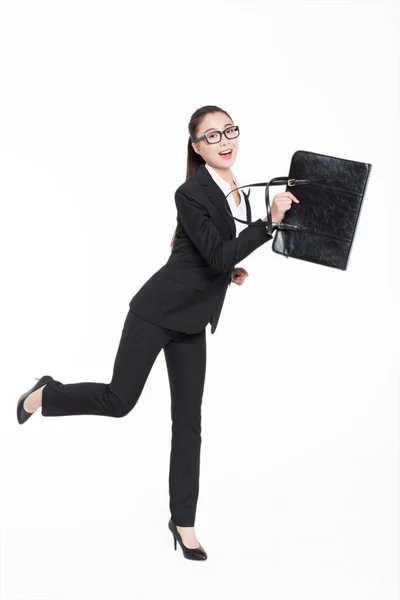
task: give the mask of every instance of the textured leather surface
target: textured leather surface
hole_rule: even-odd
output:
[[[272,247],[273,251],[287,256],[339,269],[346,270],[359,218],[368,179],[372,165],[370,164],[316,153],[309,151],[298,150],[293,154],[288,177],[299,179],[326,179],[330,181],[326,184],[310,183],[298,186],[286,186],[286,191],[290,191],[300,200],[299,204],[293,202],[289,211],[286,212],[282,223],[293,224],[302,228],[298,231],[294,230],[276,229]]]

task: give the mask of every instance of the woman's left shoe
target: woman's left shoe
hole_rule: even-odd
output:
[[[39,378],[34,378],[38,381],[33,387],[22,395],[19,399],[17,405],[17,418],[19,423],[22,424],[26,422],[34,413],[27,412],[23,406],[25,399],[33,392],[49,382],[54,380],[50,375],[46,375]]]
[[[176,543],[178,541],[182,549],[185,558],[195,560],[203,560],[207,559],[207,553],[201,545],[197,548],[192,549],[185,546],[175,524],[171,518],[169,519],[168,526],[173,535],[174,539],[174,549],[176,550],[177,546]]]

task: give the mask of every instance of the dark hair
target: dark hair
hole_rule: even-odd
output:
[[[201,164],[205,164],[205,162],[201,156],[193,149],[192,144],[193,140],[197,138],[197,132],[202,120],[204,116],[210,113],[221,112],[225,114],[232,120],[230,115],[220,107],[212,105],[206,105],[196,110],[192,115],[189,122],[188,127],[189,136],[187,150],[187,160],[186,181],[194,175]],[[175,246],[176,233],[178,228],[177,224],[171,243],[171,252]]]

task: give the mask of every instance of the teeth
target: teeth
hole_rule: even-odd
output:
[[[231,153],[231,150],[223,152],[218,153],[220,154],[227,154]]]

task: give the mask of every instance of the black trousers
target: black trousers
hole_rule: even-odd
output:
[[[50,382],[43,388],[42,416],[60,416],[89,414],[123,418],[132,410],[138,401],[152,367],[160,351],[164,350],[170,386],[171,402],[172,435],[169,480],[170,508],[171,516],[176,524],[182,526],[194,526],[199,489],[201,434],[201,408],[206,368],[206,334],[205,329],[195,335],[166,329],[146,320],[130,310],[126,317],[114,365],[112,379],[109,384],[91,382],[64,384],[58,381]]]

